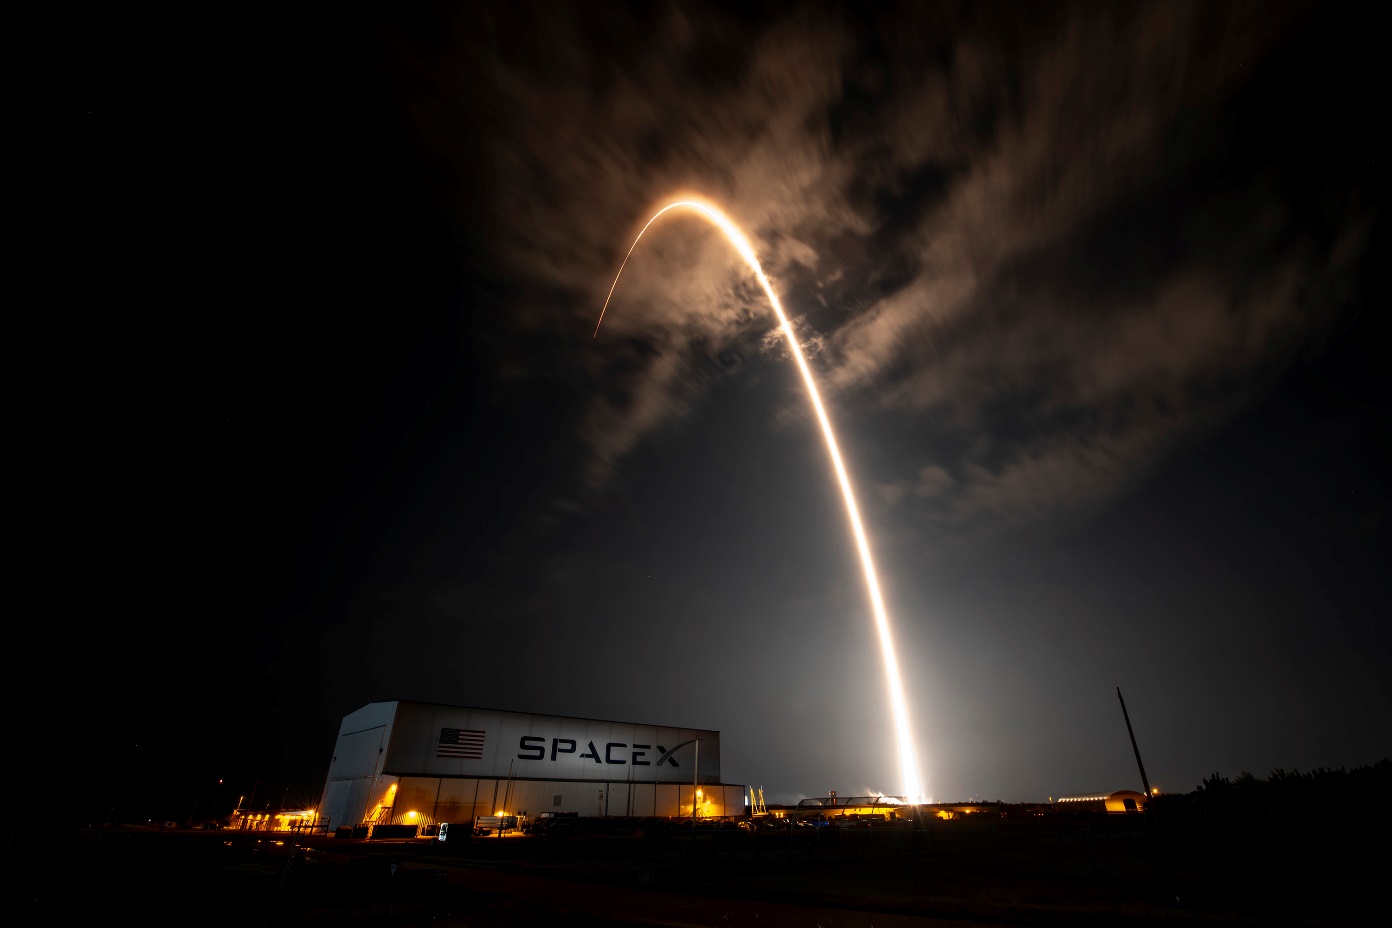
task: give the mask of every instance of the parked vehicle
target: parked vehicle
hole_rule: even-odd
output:
[[[513,815],[498,816],[481,816],[477,818],[473,833],[477,836],[489,836],[500,832],[504,833],[518,829],[518,817]]]

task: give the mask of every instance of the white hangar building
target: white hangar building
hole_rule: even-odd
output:
[[[744,815],[745,787],[721,783],[719,732],[715,731],[533,714],[403,701],[372,702],[343,718],[319,807],[318,823],[328,828],[362,824],[433,825],[440,822],[472,822],[479,816],[500,814],[538,817],[544,813],[576,813],[582,816],[690,816],[695,798],[698,816],[715,818]]]

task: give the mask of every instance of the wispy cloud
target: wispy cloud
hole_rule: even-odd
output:
[[[515,323],[524,330],[558,307],[584,332],[645,211],[674,191],[696,190],[728,206],[776,277],[837,403],[930,419],[953,437],[928,460],[908,460],[879,484],[882,504],[922,507],[957,526],[1019,518],[1104,497],[1143,474],[1178,443],[1233,416],[1318,331],[1362,250],[1363,217],[1347,209],[1334,218],[1343,231],[1335,247],[1300,235],[1272,175],[1214,170],[1232,140],[1226,112],[1292,21],[1266,7],[1212,9],[1200,4],[1159,4],[1132,9],[1067,8],[1034,21],[1025,37],[982,19],[943,29],[930,12],[889,26],[868,18],[801,15],[755,27],[666,7],[637,25],[616,11],[584,25],[564,10],[535,20],[530,63],[508,54],[506,22],[469,31],[467,110],[487,135],[488,206],[497,218],[489,271],[521,283]],[[598,483],[647,435],[682,418],[719,373],[696,359],[743,344],[776,353],[759,295],[722,239],[695,223],[675,221],[641,245],[588,362],[600,388],[577,430],[593,454],[590,478]],[[580,42],[597,31],[642,41]]]

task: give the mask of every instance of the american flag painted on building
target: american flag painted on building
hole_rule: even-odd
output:
[[[436,757],[445,757],[471,759],[482,759],[485,732],[481,730],[450,728],[441,728]]]

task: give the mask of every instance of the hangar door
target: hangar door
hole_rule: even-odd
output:
[[[379,726],[343,735],[337,745],[329,781],[320,808],[320,822],[331,825],[351,825],[361,822],[368,806],[386,731],[386,725]]]

